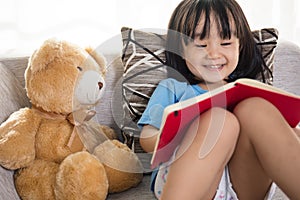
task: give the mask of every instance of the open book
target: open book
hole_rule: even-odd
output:
[[[222,107],[231,110],[241,101],[250,97],[260,97],[265,99],[272,103],[279,110],[291,127],[296,127],[300,120],[300,96],[298,96],[277,88],[260,82],[256,80],[248,79],[240,79],[238,80],[227,84],[222,87],[212,90],[206,93],[184,101],[176,103],[165,108],[160,129],[158,138],[156,143],[151,162],[151,167],[154,168],[160,164],[169,160],[174,151],[180,142],[185,131],[183,131],[193,119],[212,107]]]

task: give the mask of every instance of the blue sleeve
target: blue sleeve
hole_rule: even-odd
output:
[[[153,126],[159,129],[159,127],[160,127],[164,109],[167,106],[177,102],[175,91],[175,83],[173,79],[167,79],[160,82],[155,90],[152,95],[144,112],[142,116],[138,122],[138,126],[141,127],[144,125],[148,124]]]

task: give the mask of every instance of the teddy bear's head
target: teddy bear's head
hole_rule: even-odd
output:
[[[28,66],[25,72],[25,81],[27,94],[33,106],[44,110],[48,112],[52,112],[62,114],[67,114],[79,108],[79,105],[87,105],[87,106],[96,104],[100,98],[105,85],[104,81],[105,69],[105,59],[99,54],[97,52],[90,49],[85,49],[65,41],[59,41],[55,39],[49,39],[44,42],[40,48],[35,51],[29,60]]]

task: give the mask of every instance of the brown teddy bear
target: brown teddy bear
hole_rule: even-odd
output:
[[[24,107],[13,113],[0,127],[0,164],[7,169],[16,170],[14,177],[16,189],[22,199],[105,199],[109,192],[119,192],[135,186],[140,182],[143,176],[142,171],[142,166],[136,155],[125,145],[114,139],[116,135],[113,130],[106,126],[101,126],[91,119],[95,113],[92,109],[99,100],[105,88],[104,76],[106,64],[103,56],[90,49],[84,49],[68,42],[50,39],[45,41],[39,49],[34,52],[29,61],[25,74],[26,91],[31,103],[31,107]]]

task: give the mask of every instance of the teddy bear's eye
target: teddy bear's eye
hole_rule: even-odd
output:
[[[102,82],[98,82],[99,91],[100,90],[103,88],[103,83]]]
[[[82,71],[82,68],[79,66],[76,68],[80,71]]]

